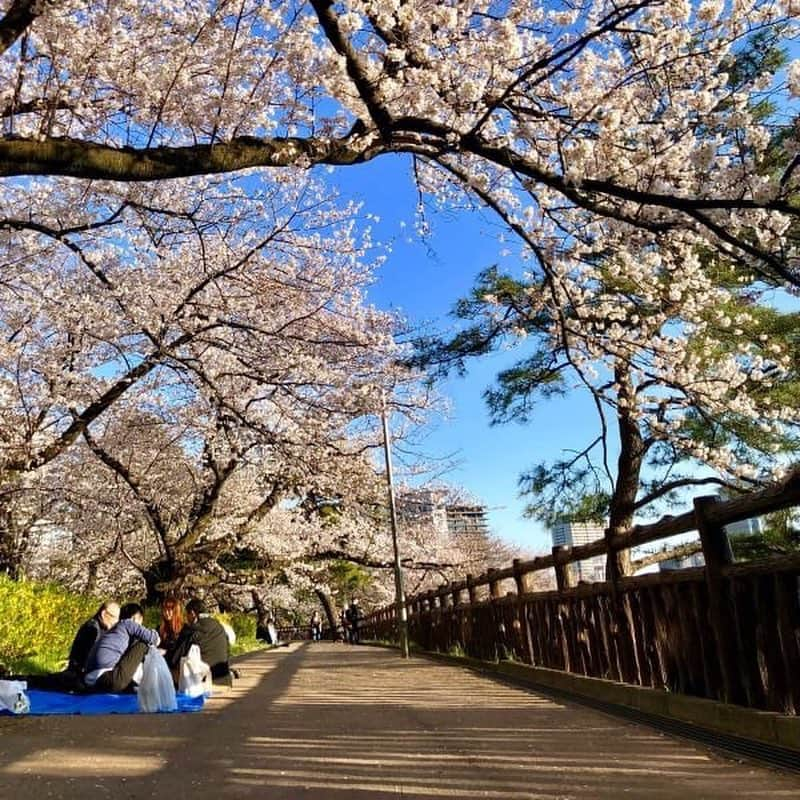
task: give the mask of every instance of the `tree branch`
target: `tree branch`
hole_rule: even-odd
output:
[[[0,140],[0,177],[24,175],[60,175],[91,179],[106,179],[125,182],[160,180],[215,173],[228,173],[256,167],[283,167],[304,164],[346,165],[368,161],[387,147],[376,147],[376,132],[353,133],[341,138],[290,137],[258,138],[246,136],[234,138],[227,142],[171,147],[166,146],[145,148],[120,147],[70,138],[55,137],[42,140],[7,138]]]
[[[145,496],[139,483],[125,466],[115,457],[101,446],[93,437],[86,428],[83,432],[83,437],[90,449],[100,461],[121,478],[128,486],[144,508],[153,528],[166,548],[167,529],[157,505],[150,499]]]
[[[690,486],[713,485],[718,485],[724,487],[733,488],[732,484],[722,479],[715,477],[709,477],[701,479],[695,479],[689,478],[677,479],[668,483],[664,484],[635,503],[634,510],[638,510],[644,507],[667,494],[677,489]]]
[[[5,53],[30,26],[36,18],[40,16],[48,4],[55,4],[52,0],[48,3],[41,0],[14,0],[0,21],[0,54]]]
[[[699,540],[669,549],[659,551],[631,561],[631,575],[644,568],[667,560],[684,558],[688,556],[702,551],[702,543]]]
[[[358,556],[343,550],[329,549],[309,554],[304,560],[315,562],[320,561],[332,561],[337,560],[344,561],[375,569],[392,569],[394,565],[394,560],[383,560],[372,558],[366,555]],[[404,569],[419,570],[457,568],[460,564],[432,562],[419,562],[412,559],[403,559],[401,563]]]

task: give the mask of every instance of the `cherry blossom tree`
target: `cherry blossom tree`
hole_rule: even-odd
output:
[[[739,491],[768,482],[788,463],[780,454],[795,455],[798,449],[798,381],[794,336],[797,314],[758,304],[758,296],[768,290],[713,279],[697,258],[693,275],[685,261],[681,274],[663,264],[647,288],[619,279],[606,261],[583,273],[584,282],[519,279],[490,268],[481,278],[470,299],[461,302],[455,312],[469,324],[450,340],[424,342],[420,359],[441,369],[465,368],[465,359],[511,344],[521,351],[521,359],[498,375],[497,385],[485,392],[493,422],[530,421],[540,400],[556,400],[569,392],[585,391],[596,414],[595,436],[554,464],[538,464],[519,479],[522,490],[530,499],[528,513],[550,523],[565,519],[607,520],[609,537],[625,534],[638,514],[646,514],[685,490],[708,485]],[[658,251],[647,250],[639,258],[660,259]],[[623,556],[617,569],[626,569]]]
[[[58,454],[138,381],[149,380],[152,393],[164,382],[178,392],[183,375],[192,374],[233,413],[246,417],[244,405],[235,400],[236,392],[266,380],[259,371],[279,356],[288,361],[287,343],[303,341],[299,329],[317,337],[317,349],[337,347],[337,319],[358,315],[363,340],[340,343],[338,357],[358,370],[358,356],[371,346],[391,348],[389,319],[361,306],[361,291],[370,269],[359,262],[369,241],[355,242],[353,209],[335,210],[305,179],[292,189],[286,180],[266,193],[253,193],[245,200],[237,187],[195,184],[187,188],[184,207],[165,195],[135,199],[126,193],[92,194],[76,184],[65,187],[61,208],[46,207],[32,186],[21,187],[6,199],[18,212],[0,221],[4,260],[17,266],[6,270],[3,285],[3,391],[4,469],[9,472],[35,468]],[[317,331],[310,316],[318,309],[328,309],[326,320]],[[295,303],[310,318],[290,315]],[[251,406],[259,401],[248,395]]]
[[[486,393],[494,422],[531,419],[537,399],[557,397],[575,389],[587,391],[597,415],[596,437],[554,464],[540,464],[521,477],[521,488],[531,499],[529,513],[549,522],[564,519],[608,520],[608,536],[621,536],[632,526],[635,514],[653,513],[653,505],[674,498],[680,490],[709,484],[737,491],[774,478],[786,461],[779,454],[796,455],[798,442],[796,347],[792,332],[798,316],[775,302],[776,287],[786,284],[784,275],[757,270],[741,253],[735,258],[696,240],[691,247],[677,247],[669,237],[652,237],[630,230],[626,241],[611,242],[596,230],[546,269],[541,260],[513,274],[494,267],[483,272],[471,297],[457,305],[456,315],[469,323],[455,338],[424,343],[422,361],[464,369],[464,359],[512,343],[525,353],[519,362],[498,375],[498,385]],[[781,56],[763,32],[732,57],[722,78],[733,91],[781,65]],[[785,151],[786,131],[766,139],[759,165],[762,176],[790,172],[793,157]],[[746,113],[738,122],[769,119],[776,110],[764,101],[752,108],[742,99]],[[609,562],[612,577],[625,571],[627,559],[624,553]],[[517,232],[533,252],[539,246],[520,225]]]
[[[337,437],[334,426],[311,417],[292,425],[276,425],[268,437],[265,430],[244,430],[216,409],[202,413],[201,402],[193,402],[190,413],[178,419],[132,410],[104,418],[104,424],[85,434],[83,446],[73,448],[52,466],[51,492],[62,498],[60,524],[75,532],[79,541],[104,542],[103,546],[120,571],[136,574],[151,600],[169,591],[209,590],[225,586],[249,586],[270,580],[320,543],[321,525],[314,525],[313,498],[324,491],[332,496],[334,480],[340,492],[346,487],[355,492],[357,465],[365,457],[353,444]]]
[[[121,416],[119,406],[76,446],[48,466],[39,491],[53,501],[52,521],[73,533],[74,548],[66,572],[60,567],[59,578],[83,589],[91,585],[138,585],[151,600],[168,591],[206,591],[228,606],[248,606],[253,591],[265,587],[275,603],[290,589],[286,598],[314,592],[329,603],[338,565],[349,564],[362,572],[375,602],[391,597],[392,543],[387,511],[385,476],[378,472],[369,454],[371,437],[325,440],[316,423],[287,437],[251,438],[245,447],[241,431],[230,430],[218,419],[213,426],[198,424],[198,407],[194,404],[190,421],[181,423],[134,409]],[[403,524],[401,534],[404,567],[415,589],[487,569],[490,551],[503,563],[508,551],[497,552],[498,544],[455,537],[428,524]],[[188,444],[204,440],[200,458]]]
[[[130,189],[65,182],[58,210],[41,199],[50,189],[26,185],[7,197],[8,212],[0,224],[0,241],[7,264],[17,264],[1,284],[3,337],[0,367],[2,386],[2,473],[5,487],[60,457],[81,437],[101,455],[93,429],[109,416],[116,435],[141,414],[175,427],[171,434],[184,450],[200,453],[224,432],[227,451],[207,457],[216,479],[204,488],[211,499],[247,451],[287,442],[298,452],[320,432],[320,443],[349,421],[374,408],[383,388],[395,383],[393,318],[364,304],[362,291],[370,279],[369,240],[357,232],[355,208],[338,208],[304,175],[283,173],[277,183],[243,190],[234,183],[194,180],[182,200],[170,199],[163,188]]]
[[[142,0],[41,2],[12,0],[0,20],[5,134],[0,140],[0,175],[62,175],[130,181],[149,181],[254,168],[354,164],[389,153],[408,153],[415,159],[420,187],[450,201],[463,192],[498,210],[511,227],[527,232],[529,255],[547,269],[589,247],[605,249],[623,246],[631,236],[675,250],[678,262],[699,245],[750,264],[753,269],[797,286],[795,243],[787,227],[795,217],[796,159],[779,173],[767,174],[758,167],[770,136],[751,111],[753,100],[769,90],[788,98],[800,92],[800,65],[793,63],[782,79],[765,70],[734,86],[728,79],[734,52],[755,31],[781,40],[796,35],[796,0],[747,0],[726,5],[718,0],[644,0],[538,4],[476,0],[442,3],[431,0],[314,0],[273,4],[257,0],[200,4],[179,0],[153,8]]]

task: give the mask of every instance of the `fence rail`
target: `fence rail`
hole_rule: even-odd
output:
[[[461,653],[483,659],[512,658],[529,664],[720,700],[754,708],[797,714],[800,708],[800,556],[772,558],[760,562],[734,563],[724,525],[800,504],[800,468],[780,484],[742,498],[723,502],[714,497],[696,497],[693,511],[634,528],[622,535],[571,548],[555,548],[547,555],[442,586],[406,599],[410,638],[426,650]],[[575,586],[569,565],[577,561],[692,531],[699,531],[706,566]],[[397,641],[397,607],[389,606],[364,619],[363,637]],[[529,575],[545,569],[555,570],[557,591],[530,592]],[[503,583],[514,579],[515,592],[503,593]]]

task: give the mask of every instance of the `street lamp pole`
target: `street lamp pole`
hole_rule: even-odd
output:
[[[384,447],[387,480],[394,560],[395,599],[399,633],[401,654],[403,658],[409,658],[408,622],[398,544],[397,527],[397,517],[392,466],[389,429],[384,396],[382,404],[381,418],[383,431]]]

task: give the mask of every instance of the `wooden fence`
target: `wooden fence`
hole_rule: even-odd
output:
[[[800,504],[800,468],[779,485],[726,503],[715,497],[696,497],[692,512],[631,529],[627,534],[572,548],[554,548],[551,554],[454,583],[406,599],[410,640],[427,651],[463,653],[484,660],[511,658],[528,664],[730,702],[754,708],[797,714],[800,708],[800,555],[783,556],[759,562],[734,563],[724,525]],[[574,586],[569,565],[576,561],[692,531],[699,530],[706,566]],[[362,638],[397,641],[397,609],[392,605],[365,618]],[[527,584],[531,573],[553,568],[558,590],[531,593]],[[514,591],[503,592],[513,581]]]

